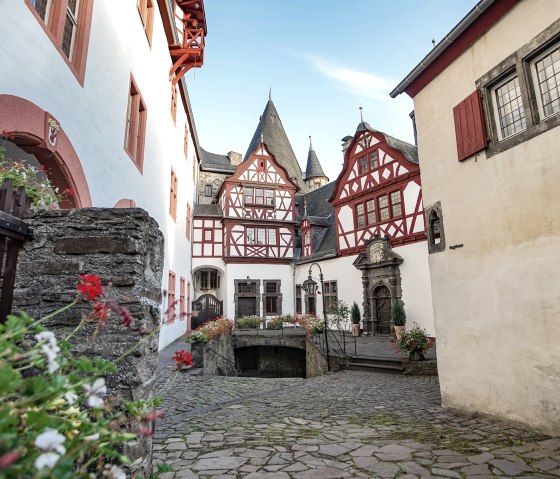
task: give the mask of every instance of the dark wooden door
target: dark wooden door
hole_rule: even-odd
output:
[[[238,317],[257,315],[256,306],[256,297],[238,297]]]
[[[307,306],[306,313],[311,314],[316,314],[316,300],[315,296],[308,296],[307,299]]]
[[[374,291],[375,311],[377,323],[377,333],[388,334],[391,332],[390,325],[390,319],[391,303],[390,292],[388,288],[384,286],[380,286]]]

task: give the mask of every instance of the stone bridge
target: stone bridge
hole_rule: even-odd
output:
[[[234,330],[232,335],[225,336],[215,339],[204,346],[202,354],[205,374],[226,375],[235,375],[269,377],[312,377],[322,375],[326,370],[326,362],[322,353],[308,337],[304,329],[298,328],[291,328],[282,330]]]

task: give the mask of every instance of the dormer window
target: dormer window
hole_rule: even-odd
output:
[[[304,235],[304,244],[306,245],[310,245],[311,243],[311,236],[310,231],[306,231]]]
[[[257,205],[274,206],[274,190],[258,188],[246,187],[244,190],[244,203],[247,205]]]
[[[359,174],[361,175],[365,174],[370,171],[377,169],[379,165],[378,158],[378,154],[377,150],[375,150],[366,155],[359,158],[358,162],[359,168]]]

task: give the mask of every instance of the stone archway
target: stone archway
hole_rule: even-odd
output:
[[[79,158],[69,139],[55,117],[28,100],[12,95],[0,95],[0,131],[8,130],[14,137],[10,141],[16,147],[36,159],[39,164],[44,166],[51,183],[61,191],[67,190],[70,192],[60,204],[61,208],[86,207],[93,206],[86,178]]]

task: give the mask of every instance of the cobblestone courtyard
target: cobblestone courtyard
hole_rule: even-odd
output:
[[[175,471],[162,474],[162,478],[221,478],[320,479],[350,477],[412,478],[423,477],[472,478],[501,477],[560,477],[560,439],[553,439],[485,418],[470,418],[443,411],[439,406],[439,385],[437,379],[354,371],[347,371],[310,379],[271,379],[181,375],[166,391],[164,406],[166,416],[158,422],[155,439],[154,462],[171,465]],[[170,353],[165,350],[160,361],[160,386],[171,373]]]

